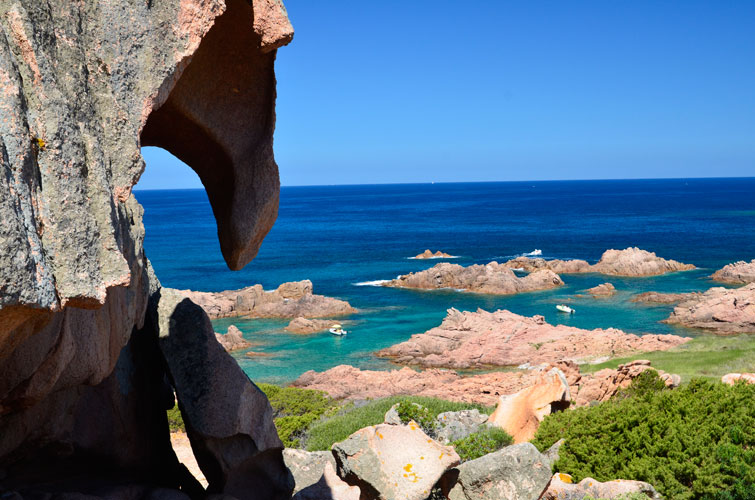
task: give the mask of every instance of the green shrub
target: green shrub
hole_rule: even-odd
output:
[[[299,447],[301,438],[310,426],[324,415],[330,413],[337,407],[336,403],[323,392],[314,390],[291,387],[284,388],[270,384],[258,384],[259,388],[267,395],[273,410],[274,422],[281,440],[286,447]]]
[[[169,424],[170,432],[185,432],[185,425],[181,414],[177,404],[174,407],[167,411],[168,422]]]
[[[714,494],[706,495],[703,500],[755,500],[755,485],[746,483],[739,481],[734,486],[729,489],[720,491]]]
[[[486,428],[470,435],[462,439],[452,442],[452,445],[463,462],[475,459],[498,450],[513,443],[513,438],[504,430],[497,427],[486,427]]]
[[[640,398],[652,398],[655,393],[666,389],[665,382],[659,376],[655,369],[647,370],[642,373],[632,381],[631,385],[627,388],[619,391],[617,398],[635,397]]]
[[[433,420],[440,413],[448,411],[457,411],[465,409],[477,409],[489,415],[493,408],[472,404],[452,402],[433,398],[413,396],[395,396],[369,402],[362,406],[350,406],[343,409],[341,413],[325,420],[321,420],[312,425],[307,433],[306,442],[307,449],[312,451],[323,450],[329,450],[334,443],[342,441],[355,432],[362,428],[382,423],[386,412],[395,404],[404,401],[421,405],[426,408]]]
[[[543,421],[533,441],[540,450],[545,450],[562,437],[566,440],[559,452],[560,458],[553,469],[570,474],[578,481],[588,476],[604,481],[620,478],[645,481],[655,486],[664,497],[673,499],[726,498],[749,498],[752,488],[755,478],[755,386],[743,384],[732,386],[695,378],[687,385],[674,390],[637,391],[632,395],[590,407],[552,414]],[[726,490],[736,496],[722,496]]]
[[[396,411],[402,423],[406,424],[413,420],[427,434],[433,436],[436,428],[436,422],[435,418],[437,415],[431,415],[430,410],[423,406],[411,402],[407,400],[399,401]]]

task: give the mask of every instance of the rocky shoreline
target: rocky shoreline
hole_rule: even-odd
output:
[[[750,262],[741,261],[729,264],[725,266],[711,275],[711,279],[725,283],[737,285],[743,285],[755,282],[755,258]]]
[[[218,292],[203,292],[188,290],[179,290],[180,293],[202,307],[211,319],[234,317],[265,318],[318,318],[351,315],[357,312],[348,302],[338,299],[314,294],[311,280],[284,283],[274,290],[266,292],[260,284],[241,289]]]
[[[421,334],[414,335],[408,340],[377,352],[377,356],[389,358],[396,363],[426,367],[445,367],[457,369],[483,368],[497,366],[516,366],[524,363],[537,364],[568,360],[580,362],[607,356],[613,357],[638,352],[645,352],[669,349],[687,342],[689,338],[670,335],[649,335],[639,336],[612,329],[585,330],[563,325],[549,325],[542,316],[526,317],[503,310],[492,312],[481,310],[474,312],[462,312],[451,308],[440,326]]]

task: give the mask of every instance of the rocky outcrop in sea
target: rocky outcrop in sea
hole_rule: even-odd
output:
[[[525,317],[503,310],[488,312],[480,309],[476,312],[462,312],[450,308],[441,325],[424,333],[414,335],[408,340],[377,352],[377,356],[391,358],[395,363],[433,367],[445,367],[458,369],[481,368],[496,366],[516,366],[524,363],[537,364],[567,360],[585,361],[604,356],[616,356],[639,352],[666,350],[686,342],[689,338],[671,335],[648,335],[638,336],[615,329],[586,330],[562,325],[549,325],[542,316]]]
[[[523,277],[516,276],[512,270],[496,262],[492,262],[486,265],[474,265],[466,267],[457,264],[441,263],[429,269],[400,276],[396,279],[385,282],[381,286],[430,290],[437,289],[455,289],[461,291],[502,295],[506,295],[554,288],[563,285],[563,281],[554,272],[547,270],[532,273]]]
[[[143,210],[131,192],[145,167],[139,148],[154,145],[168,150],[195,170],[205,187],[217,222],[221,251],[230,269],[240,269],[254,257],[277,215],[279,180],[271,142],[275,123],[275,59],[277,49],[292,40],[293,31],[281,2],[265,0],[62,1],[13,0],[0,5],[0,90],[0,162],[6,175],[0,178],[0,415],[0,490],[14,498],[202,498],[207,492],[180,464],[171,448],[166,411],[177,399],[196,457],[213,493],[241,499],[288,499],[294,484],[285,466],[269,403],[218,342],[205,312],[184,295],[161,287],[144,254]]]
[[[725,266],[711,275],[711,279],[721,282],[738,285],[753,283],[755,282],[755,258],[750,262],[740,261],[735,263],[729,264]]]
[[[635,277],[660,275],[672,272],[691,270],[695,269],[694,265],[686,264],[673,260],[669,260],[659,257],[654,253],[633,247],[622,250],[611,249],[604,252],[598,263],[591,265],[585,260],[547,260],[540,258],[519,257],[505,262],[504,266],[529,272],[548,270],[561,274],[595,273],[618,276],[631,276]]]
[[[604,283],[586,290],[587,293],[594,297],[609,297],[615,295],[616,291],[615,286],[610,283]]]
[[[353,314],[357,311],[347,301],[314,294],[311,281],[305,280],[297,282],[282,283],[276,290],[266,292],[260,284],[237,290],[232,290],[214,293],[185,290],[179,291],[185,296],[201,306],[212,319],[243,316],[254,318],[312,318],[338,316]]]
[[[429,259],[454,258],[456,257],[450,254],[440,251],[433,252],[429,249],[427,249],[423,252],[411,258],[420,260]]]
[[[678,304],[668,318],[664,322],[692,328],[704,329],[720,335],[727,335],[745,333],[755,333],[755,282],[737,289],[729,289],[721,287],[712,288],[701,295],[695,296]]]

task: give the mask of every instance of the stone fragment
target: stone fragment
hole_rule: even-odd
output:
[[[523,443],[510,446],[458,466],[458,479],[448,495],[449,500],[537,500],[548,484],[551,476],[551,462],[530,443]]]
[[[156,320],[159,327],[159,342],[176,395],[197,462],[209,483],[209,490],[234,496],[240,500],[255,498],[283,499],[289,497],[294,486],[292,477],[284,463],[282,454],[283,446],[274,427],[272,409],[266,397],[248,378],[234,360],[217,342],[209,319],[203,309],[175,290],[162,288],[155,308]]]
[[[601,483],[592,478],[586,478],[575,485],[570,475],[561,473],[555,473],[552,478],[541,498],[545,500],[582,500],[586,498],[607,499],[619,498],[632,494],[642,494],[653,500],[661,500],[662,496],[657,492],[653,486],[645,482],[629,480],[614,480]]]
[[[447,469],[459,464],[459,457],[452,448],[441,445],[429,437],[413,421],[406,425],[394,425],[382,424],[361,429],[342,442],[334,444],[332,448],[338,465],[338,473],[348,484],[359,486],[364,498],[378,498],[388,500],[425,500]]]
[[[513,437],[515,443],[525,442],[533,438],[541,421],[552,412],[567,409],[571,401],[569,385],[564,374],[557,367],[542,373],[534,385],[520,391],[516,394],[501,396],[495,411],[489,418],[489,423],[505,430]]]

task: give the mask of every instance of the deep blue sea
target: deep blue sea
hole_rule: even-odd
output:
[[[240,272],[229,271],[221,257],[214,218],[204,190],[136,191],[136,196],[145,208],[146,252],[164,286],[209,291],[235,289],[259,283],[269,290],[283,282],[310,279],[317,293],[343,298],[362,311],[351,318],[348,337],[340,338],[326,333],[307,336],[284,333],[287,320],[250,320],[237,318],[214,321],[216,331],[224,332],[231,323],[239,327],[248,339],[260,344],[253,350],[270,353],[272,357],[249,359],[238,353],[239,363],[254,381],[285,383],[311,368],[320,371],[344,363],[371,369],[390,368],[389,362],[375,358],[371,353],[438,325],[450,307],[466,310],[505,308],[523,315],[543,314],[550,323],[564,323],[583,328],[612,327],[635,333],[701,334],[658,323],[670,312],[670,307],[651,307],[629,303],[631,295],[644,291],[693,291],[715,286],[706,276],[731,261],[755,259],[755,178],[598,181],[573,181],[282,187],[278,220],[265,240],[257,258]],[[607,248],[621,249],[634,245],[666,257],[697,265],[700,270],[649,278],[620,278],[597,275],[563,275],[566,286],[555,290],[504,297],[445,291],[414,291],[359,285],[431,267],[439,261],[407,259],[428,248],[460,256],[453,261],[463,265],[501,261],[539,249],[545,258],[582,258],[594,263]],[[620,292],[611,299],[574,298],[575,293],[606,281],[613,283]],[[571,316],[556,312],[554,305],[568,300],[578,312]]]

